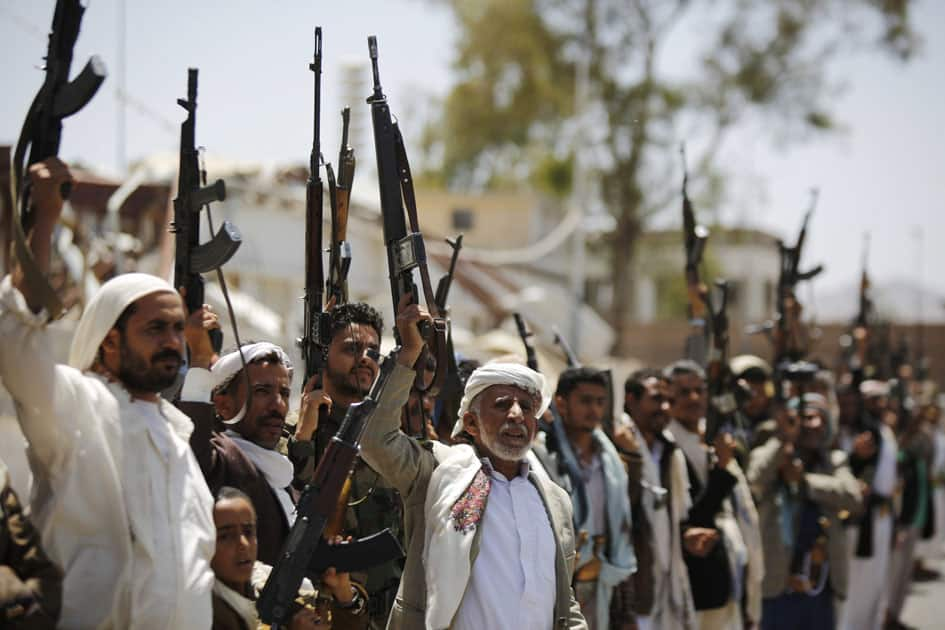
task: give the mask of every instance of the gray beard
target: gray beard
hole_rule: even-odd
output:
[[[521,447],[512,447],[501,443],[498,438],[498,434],[494,435],[482,430],[479,435],[483,445],[487,449],[494,455],[505,461],[517,462],[525,459],[528,453],[531,449],[531,443],[527,444]]]

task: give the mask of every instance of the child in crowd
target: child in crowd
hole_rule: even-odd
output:
[[[215,553],[211,565],[216,577],[213,589],[213,630],[256,630],[262,627],[256,609],[256,597],[268,576],[270,567],[257,562],[256,513],[248,496],[236,488],[222,487],[217,495],[213,512],[217,536]],[[366,608],[363,594],[352,586],[347,573],[337,573],[332,569],[328,569],[321,580],[326,593],[319,593],[303,587],[300,608],[293,617],[289,625],[290,630],[354,630],[366,627],[368,617],[363,614]]]

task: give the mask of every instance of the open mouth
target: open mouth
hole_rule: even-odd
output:
[[[501,434],[503,438],[511,442],[518,443],[524,443],[528,440],[528,436],[526,432],[522,431],[506,431]]]

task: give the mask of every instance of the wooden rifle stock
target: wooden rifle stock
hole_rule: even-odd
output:
[[[320,173],[321,156],[320,147],[320,94],[322,55],[322,27],[316,27],[314,33],[315,48],[312,62],[308,67],[314,74],[313,105],[313,144],[309,162],[309,177],[306,184],[305,265],[305,287],[303,301],[304,314],[302,336],[297,342],[300,348],[305,369],[302,387],[316,374],[320,373],[326,361],[330,333],[328,316],[323,308],[324,269],[322,256],[323,226],[323,198],[324,188]]]

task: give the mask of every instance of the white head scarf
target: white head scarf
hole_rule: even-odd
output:
[[[479,367],[472,373],[467,381],[461,402],[457,420],[453,428],[452,437],[457,437],[463,429],[462,419],[473,400],[490,386],[499,385],[512,385],[518,387],[540,399],[540,405],[535,414],[538,418],[547,410],[551,402],[552,393],[545,377],[541,374],[523,365],[512,363],[491,363]]]
[[[243,359],[247,365],[260,358],[273,354],[279,356],[281,363],[288,369],[290,380],[293,373],[293,366],[288,356],[280,346],[267,342],[258,342],[241,346],[243,358],[241,358],[239,350],[234,350],[218,359],[211,368],[211,391],[216,391],[227,383],[243,369]],[[222,421],[226,424],[235,424],[242,420],[247,410],[249,397],[247,397],[242,409],[233,419]]]
[[[167,281],[157,277],[142,273],[129,273],[115,277],[104,284],[88,303],[75,331],[69,354],[69,365],[83,371],[89,369],[97,357],[100,345],[125,309],[134,302],[150,293],[163,292],[177,293]]]

